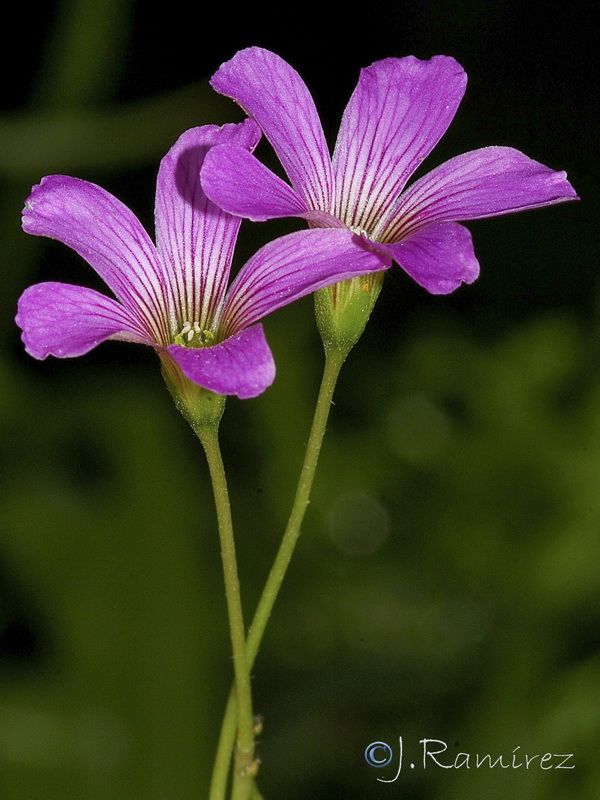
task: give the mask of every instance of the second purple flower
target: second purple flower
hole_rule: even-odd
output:
[[[306,219],[311,227],[346,228],[360,234],[374,249],[398,263],[416,281],[431,293],[444,294],[474,280],[480,273],[470,234],[460,221],[489,217],[578,199],[564,172],[553,170],[510,147],[485,147],[448,160],[405,189],[406,183],[448,129],[465,92],[467,76],[454,58],[438,55],[425,62],[414,57],[384,59],[361,71],[359,82],[345,110],[331,158],[312,96],[298,73],[275,53],[253,46],[239,52],[212,77],[212,88],[234,100],[260,125],[290,179],[291,186],[268,169],[249,152],[233,144],[218,146],[208,156],[201,176],[206,193],[228,212],[259,221],[277,217],[297,216]]]

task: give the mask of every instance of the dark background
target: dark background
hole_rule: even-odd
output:
[[[0,786],[1,800],[188,800],[204,796],[231,670],[212,500],[200,448],[169,400],[151,349],[109,342],[79,360],[37,362],[25,355],[13,320],[18,296],[27,285],[45,278],[99,286],[91,270],[64,246],[23,235],[18,216],[31,186],[45,174],[63,172],[98,182],[129,204],[151,230],[157,163],[180,133],[192,125],[240,119],[236,107],[207,88],[208,76],[237,50],[253,43],[275,50],[301,73],[313,93],[331,142],[360,68],[384,56],[452,54],[470,75],[466,97],[449,132],[424,166],[429,169],[454,154],[493,143],[512,146],[556,169],[566,170],[582,202],[469,224],[482,267],[480,280],[448,297],[430,297],[397,269],[390,273],[365,334],[344,367],[304,533],[253,674],[257,708],[263,715],[261,786],[265,798],[315,798],[437,800],[487,798],[595,800],[600,790],[600,677],[600,396],[597,247],[598,175],[597,35],[590,4],[447,2],[373,2],[356,10],[323,4],[271,7],[155,5],[117,0],[73,0],[15,9],[16,21],[5,31],[4,106],[0,124],[0,230],[2,237],[0,388]],[[278,364],[277,383],[256,401],[229,401],[222,426],[247,614],[255,603],[287,517],[323,362],[309,297],[266,320],[267,333]],[[456,753],[574,753],[575,770],[419,768],[417,748],[422,737],[447,741],[450,764]],[[367,766],[363,754],[368,743],[382,739],[396,748],[400,735],[417,766],[389,785],[375,780],[396,773]],[[242,227],[237,264],[274,235],[300,226],[294,221]],[[274,165],[266,144],[258,153]]]

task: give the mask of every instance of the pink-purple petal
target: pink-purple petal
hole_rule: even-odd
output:
[[[61,175],[52,175],[42,179],[41,183],[33,187],[31,195],[26,202],[22,217],[23,230],[28,233],[57,239],[79,253],[101,277],[117,298],[140,323],[149,339],[167,343],[169,336],[164,276],[154,245],[136,216],[119,200],[99,186],[83,180]]]
[[[391,262],[389,257],[348,229],[329,228],[325,229],[313,229],[292,233],[271,242],[259,250],[243,267],[230,288],[224,308],[221,324],[226,331],[233,332],[249,325],[289,303],[330,284],[349,278],[388,268]]]
[[[320,120],[313,100],[303,80],[295,70],[276,54],[259,47],[250,47],[236,53],[232,59],[222,65],[211,79],[211,85],[218,92],[235,100],[249,116],[256,120],[273,147],[294,187],[310,208],[333,212],[333,180],[330,156]]]
[[[28,287],[19,298],[16,323],[22,330],[22,338],[27,352],[36,359],[45,359],[49,354],[61,358],[79,356],[89,351],[108,338],[115,338],[149,344],[153,344],[135,317],[116,301],[89,288],[54,282],[47,282]]]
[[[479,264],[475,256],[470,232],[462,225],[452,222],[434,224],[421,229],[402,241],[385,246],[389,253],[414,280],[432,294],[447,294],[453,291],[463,283],[471,283],[479,276]]]
[[[358,84],[345,110],[334,153],[333,163],[337,186],[336,213],[350,225],[360,227],[372,232],[374,224],[389,211],[412,173],[429,154],[448,128],[464,95],[467,79],[463,68],[451,57],[435,56],[426,62],[411,56],[403,58],[389,58],[375,63],[361,72]]]
[[[156,200],[156,228],[157,248],[165,269],[170,291],[170,314],[174,328],[184,320],[197,321],[203,328],[209,326],[211,317],[222,302],[225,293],[241,219],[233,217],[214,204],[204,193],[200,180],[200,173],[206,154],[214,144],[231,142],[246,152],[255,147],[260,138],[260,128],[250,119],[238,125],[231,124],[221,127],[210,125],[191,129],[182,134],[161,162],[157,181]]]
[[[205,192],[218,206],[229,213],[255,221],[264,221],[269,219],[294,216],[303,217],[309,211],[305,201],[292,187],[260,162],[255,156],[242,148],[234,145],[221,145],[212,148],[206,156],[202,170],[202,184]]]
[[[214,346],[201,348],[189,348],[173,345],[167,348],[170,355],[177,363],[186,377],[203,387],[218,394],[227,395],[236,395],[242,399],[251,398],[260,394],[273,382],[275,375],[275,365],[261,325],[255,325],[237,333]]]
[[[567,179],[565,171],[555,171],[512,148],[506,147],[487,147],[460,155],[444,163],[414,183],[401,197],[383,231],[383,236],[388,240],[396,240],[406,232],[432,222],[469,220],[489,217],[551,205],[577,199],[576,193]]]

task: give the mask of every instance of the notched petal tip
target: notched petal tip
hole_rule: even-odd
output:
[[[183,154],[194,149],[203,155],[215,146],[228,145],[234,145],[252,152],[259,142],[262,135],[261,129],[253,119],[247,118],[238,123],[226,123],[220,126],[212,124],[190,128],[180,135],[161,161],[161,167],[166,166],[171,162],[179,160]]]
[[[216,144],[235,144],[248,150],[252,153],[259,143],[262,136],[262,131],[259,125],[252,118],[248,117],[238,123],[225,123],[219,129]]]
[[[49,175],[43,177],[39,183],[33,185],[29,195],[25,201],[21,215],[21,221],[23,232],[37,234],[36,222],[38,221],[38,217],[44,213],[44,207],[48,199],[48,192],[51,192],[54,188],[67,180],[78,180],[60,175]]]
[[[361,69],[361,76],[368,76],[378,72],[401,73],[408,77],[413,76],[415,77],[425,75],[429,72],[443,73],[447,76],[459,77],[466,86],[467,75],[463,67],[454,57],[441,54],[437,54],[428,59],[421,59],[413,55],[398,57],[390,57],[378,60],[368,66]]]

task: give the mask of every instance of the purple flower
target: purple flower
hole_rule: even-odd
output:
[[[556,172],[509,147],[485,147],[456,157],[434,169],[405,190],[405,184],[447,130],[464,95],[466,73],[452,57],[436,56],[425,62],[411,56],[381,60],[361,71],[359,82],[345,110],[332,159],[313,100],[300,76],[280,56],[255,46],[239,52],[212,77],[212,87],[235,101],[258,123],[274,149],[291,182],[291,186],[262,165],[253,155],[232,143],[215,148],[207,157],[201,178],[207,195],[228,212],[259,221],[277,217],[295,216],[305,218],[312,227],[346,227],[361,234],[377,250],[398,263],[415,280],[431,293],[443,294],[475,279],[479,272],[470,234],[458,221],[488,217],[557,203],[578,198],[563,172]]]
[[[260,129],[251,119],[239,125],[207,126],[192,129],[183,134],[162,161],[158,175],[155,207],[156,246],[132,212],[111,194],[90,182],[59,175],[48,176],[34,187],[23,212],[24,231],[59,240],[83,256],[113,292],[115,300],[90,288],[54,282],[32,285],[20,296],[17,318],[27,352],[36,358],[80,356],[109,338],[152,345],[166,364],[175,364],[187,379],[215,393],[252,397],[262,392],[274,380],[275,366],[261,325],[256,323],[267,314],[314,290],[361,272],[371,272],[389,266],[389,260],[370,251],[357,236],[346,230],[332,231],[328,240],[313,230],[300,231],[270,242],[249,259],[228,288],[233,253],[241,220],[221,210],[206,197],[200,185],[200,169],[207,152],[216,144],[228,143],[249,154],[260,138]]]

